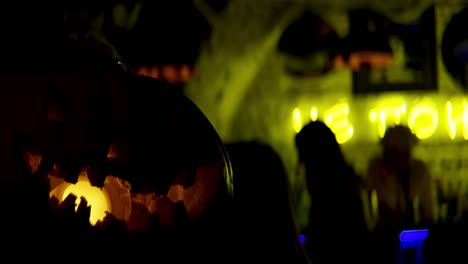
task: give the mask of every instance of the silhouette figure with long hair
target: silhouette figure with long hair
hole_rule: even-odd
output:
[[[326,124],[320,121],[313,121],[308,124],[296,135],[295,140],[298,153],[299,162],[305,169],[307,188],[311,198],[311,204],[309,212],[309,223],[306,234],[307,239],[306,248],[312,259],[319,263],[335,263],[334,254],[330,254],[332,248],[337,248],[341,251],[348,252],[350,257],[355,257],[360,259],[359,248],[355,247],[353,241],[361,234],[366,231],[366,226],[360,196],[360,179],[346,161],[334,134]]]

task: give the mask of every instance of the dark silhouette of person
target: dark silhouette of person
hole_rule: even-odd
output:
[[[274,262],[280,260],[286,260],[290,263],[306,263],[297,239],[297,232],[291,209],[290,197],[286,172],[279,155],[269,146],[259,142],[252,141],[227,144],[226,146],[232,165],[234,178],[234,216],[235,222],[233,226],[235,232],[233,249],[236,249],[237,257],[235,263],[247,259],[251,261]]]
[[[370,189],[376,192],[378,199],[378,226],[385,228],[394,228],[398,229],[412,227],[421,223],[429,224],[434,223],[436,216],[436,189],[427,167],[423,161],[413,158],[412,153],[414,148],[418,142],[418,138],[414,135],[408,127],[401,125],[396,125],[387,129],[384,136],[381,141],[382,149],[382,155],[371,160],[368,167],[368,185]]]
[[[361,242],[356,244],[357,240],[364,241],[363,236],[366,232],[367,228],[362,207],[361,192],[361,179],[347,163],[333,132],[326,124],[320,121],[312,121],[303,127],[300,132],[296,135],[295,140],[300,164],[305,167],[305,173],[307,188],[311,198],[311,204],[309,212],[309,222],[306,233],[306,249],[314,263],[337,263],[338,259],[342,259],[342,254],[346,254],[347,258],[362,261],[362,252],[366,246]],[[334,248],[341,253],[333,253]]]

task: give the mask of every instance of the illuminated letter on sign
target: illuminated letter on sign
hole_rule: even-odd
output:
[[[433,135],[436,130],[438,126],[438,113],[433,107],[425,105],[420,105],[412,109],[408,124],[411,129],[419,139],[424,139],[428,138]],[[423,116],[427,116],[429,119],[424,120]]]
[[[353,136],[354,128],[350,123],[348,118],[349,114],[349,105],[345,103],[341,103],[343,104],[338,104],[329,109],[326,113],[325,118],[326,123],[335,134],[337,141],[341,144],[347,142]]]
[[[299,109],[299,108],[296,107],[293,112],[293,127],[295,132],[297,133],[301,130],[302,126],[302,122],[301,113]]]
[[[448,128],[449,136],[453,141],[456,137],[457,127],[460,123],[462,124],[463,132],[464,139],[467,140],[468,138],[468,104],[464,102],[464,106],[463,113],[461,116],[453,117],[453,109],[452,104],[449,100],[446,104],[447,116]]]
[[[312,107],[310,113],[310,117],[312,121],[316,121],[318,118],[318,112],[316,107]]]
[[[371,122],[379,124],[378,125],[378,132],[380,137],[383,137],[387,127],[387,120],[391,117],[394,124],[400,124],[401,120],[401,116],[405,114],[406,112],[406,106],[407,105],[403,104],[402,105],[394,107],[386,107],[379,110],[371,110],[369,113],[369,118]]]

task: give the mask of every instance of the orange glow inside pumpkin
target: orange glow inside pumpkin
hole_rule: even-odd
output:
[[[76,202],[76,210],[83,196],[87,201],[89,206],[91,206],[90,219],[90,224],[95,225],[99,221],[103,220],[106,215],[106,212],[111,212],[111,208],[109,198],[105,191],[97,187],[91,185],[88,178],[85,174],[80,175],[76,184],[69,184],[64,190],[60,201],[64,201],[69,194],[73,194],[77,197]]]

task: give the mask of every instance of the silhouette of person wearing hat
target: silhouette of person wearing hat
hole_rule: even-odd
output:
[[[400,125],[388,128],[384,136],[381,141],[382,150],[382,155],[370,161],[368,169],[368,185],[371,191],[377,193],[378,209],[378,226],[405,228],[420,224],[430,223],[434,221],[436,217],[436,194],[434,186],[425,163],[412,157],[412,151],[418,142],[418,138],[414,135],[408,127]]]

